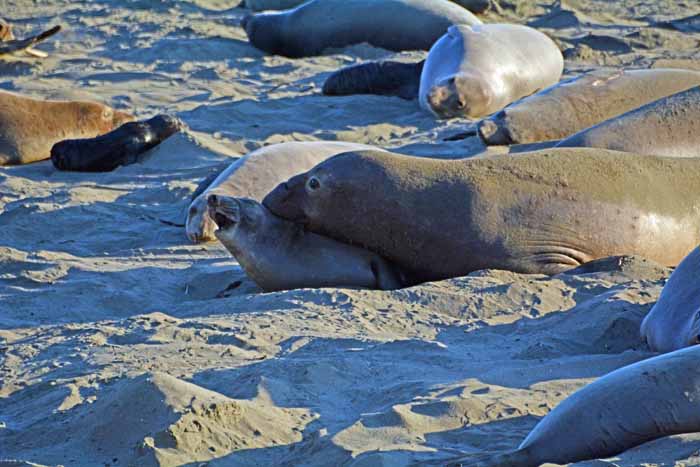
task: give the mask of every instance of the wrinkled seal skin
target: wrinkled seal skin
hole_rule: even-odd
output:
[[[357,287],[388,290],[399,288],[401,284],[399,277],[389,263],[377,255],[364,249],[339,242],[304,230],[301,226],[274,216],[258,202],[253,200],[214,195],[209,195],[208,200],[210,215],[220,227],[214,234],[237,260],[248,276],[266,291],[289,290],[299,288],[342,287]]]
[[[695,248],[679,265],[673,272],[664,287],[658,300],[644,320],[641,326],[641,334],[651,349],[658,352],[669,352],[700,343],[700,248]]]
[[[130,122],[123,125],[111,132],[94,138],[65,140],[54,145],[51,151],[51,160],[57,169],[66,171],[105,172],[113,170],[119,166],[132,164],[138,161],[140,155],[156,146],[182,128],[182,123],[176,118],[165,115],[159,115],[148,120],[141,122]]]
[[[527,26],[507,24],[483,24],[474,26],[464,25],[453,26],[431,47],[420,77],[419,102],[422,108],[441,118],[463,117],[478,118],[494,113],[516,100],[534,93],[559,81],[563,70],[563,56],[557,45],[547,35]]]
[[[318,141],[316,142],[285,142],[264,147],[250,153],[234,162],[214,179],[209,185],[195,196],[189,208],[186,223],[186,232],[189,239],[195,243],[215,240],[214,231],[217,226],[208,213],[207,204],[207,197],[212,194],[254,199],[259,201],[278,184],[292,176],[306,171],[330,157],[343,152],[358,150],[375,149],[371,146],[355,143]]]
[[[668,96],[582,131],[560,142],[557,147],[583,147],[602,148],[648,155],[675,157],[700,157],[700,85],[690,89]]]
[[[614,371],[581,389],[563,401],[538,423],[516,451],[499,454],[475,456],[448,465],[468,467],[537,467],[545,463],[566,464],[586,460],[612,457],[641,444],[666,436],[700,431],[700,372],[698,364],[700,357],[700,347],[695,346],[632,364]]]
[[[56,143],[65,139],[94,137],[108,132],[124,123],[133,120],[132,116],[96,102],[39,100],[0,90],[0,166],[31,163],[49,158],[52,146]]]
[[[462,276],[476,270],[494,268],[523,273],[556,274],[598,258],[623,254],[643,256],[664,265],[675,265],[700,242],[700,159],[643,157],[633,154],[587,149],[554,149],[518,155],[459,160],[442,160],[368,151],[340,154],[279,186],[264,198],[264,205],[278,216],[304,224],[309,230],[374,251],[420,280],[425,281]]]
[[[562,139],[604,121],[659,99],[700,85],[700,72],[689,70],[660,68],[644,70],[604,70],[591,72],[557,84],[513,104],[479,124],[479,133],[486,144],[495,145],[523,144]]]
[[[295,58],[317,55],[330,48],[343,47],[364,42],[393,51],[412,50],[428,50],[437,39],[453,24],[481,24],[480,20],[467,10],[447,0],[312,0],[293,9],[281,12],[268,12],[256,14],[244,19],[242,24],[252,45],[268,53]]]
[[[417,98],[420,84],[420,77],[425,60],[415,63],[405,63],[394,61],[381,61],[364,63],[347,67],[331,74],[324,84],[322,91],[324,95],[344,95],[363,94],[386,95],[396,96],[409,100]]]

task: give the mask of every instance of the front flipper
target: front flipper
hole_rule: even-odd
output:
[[[323,88],[323,95],[341,95],[368,94],[396,96],[409,100],[417,98],[420,84],[420,78],[425,61],[414,63],[407,63],[392,61],[382,61],[359,64],[347,67],[333,73],[325,82]]]
[[[28,54],[41,58],[45,58],[49,55],[45,53],[31,48],[33,46],[43,41],[52,36],[61,30],[61,26],[57,25],[52,28],[37,35],[25,39],[17,40],[11,40],[0,42],[0,55],[8,54],[24,50]]]

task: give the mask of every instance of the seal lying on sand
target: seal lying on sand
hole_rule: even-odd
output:
[[[420,76],[419,102],[422,108],[441,118],[462,117],[479,118],[497,111],[516,100],[558,82],[563,70],[563,56],[557,45],[547,35],[527,26],[507,24],[483,24],[474,26],[464,25],[452,26],[431,48]]]
[[[673,272],[664,287],[658,300],[644,320],[641,326],[641,334],[651,349],[658,352],[669,352],[700,343],[700,248],[695,248],[679,265]]]
[[[284,10],[294,8],[309,0],[245,0],[244,5],[245,7],[254,11],[273,10]],[[491,8],[493,0],[449,0],[475,13],[483,13]]]
[[[520,155],[458,160],[442,160],[368,151],[340,154],[280,185],[264,198],[264,205],[276,215],[303,224],[310,230],[375,252],[408,272],[417,280],[427,281],[462,276],[479,269],[495,268],[524,273],[556,274],[598,258],[623,254],[636,254],[665,265],[675,265],[700,242],[700,159],[647,157],[610,151],[585,149],[553,149]]]
[[[338,242],[332,239],[306,231],[299,225],[273,215],[257,201],[211,194],[208,198],[210,215],[219,227],[214,234],[237,260],[248,276],[266,291],[286,290],[300,288],[341,287],[358,287],[389,290],[399,288],[401,284],[398,276],[389,263],[377,255],[361,248]]]
[[[617,71],[613,70],[594,71],[557,84],[538,93],[520,100],[480,123],[478,131],[485,143],[501,145],[533,143],[564,138],[599,123],[659,99],[700,85],[700,72],[690,70],[659,69]]]
[[[387,61],[370,62],[349,66],[331,74],[324,83],[322,90],[322,94],[332,96],[345,95],[368,94],[396,96],[409,100],[417,98],[420,86],[420,77],[426,60],[415,63],[408,63],[386,60]]]
[[[207,209],[207,197],[212,194],[249,198],[259,201],[279,183],[294,175],[301,173],[332,156],[344,152],[357,150],[378,149],[371,146],[354,143],[317,141],[319,142],[289,142],[272,145],[258,149],[237,160],[215,178],[207,188],[197,191],[189,208],[186,223],[186,234],[194,244],[215,239],[214,232],[216,226]]]
[[[696,346],[639,362],[619,369],[582,388],[563,401],[539,422],[515,451],[498,454],[474,456],[449,464],[466,467],[537,467],[545,463],[567,464],[585,460],[612,457],[641,444],[666,436],[700,431],[700,371],[698,367],[700,348]]]
[[[560,142],[557,147],[585,147],[602,148],[648,155],[675,157],[700,157],[700,85],[684,91],[668,96],[582,131]]]
[[[252,45],[266,52],[294,58],[317,55],[330,48],[347,46],[367,42],[372,45],[394,51],[411,50],[428,50],[439,37],[443,35],[449,26],[456,24],[481,24],[480,20],[467,10],[446,0],[311,0],[291,10],[255,14],[244,19],[242,24]]]
[[[91,138],[108,132],[133,119],[131,115],[113,109],[100,103],[79,101],[61,101],[39,100],[0,90],[0,165],[24,164],[49,158],[52,146],[62,140],[76,138]]]
[[[563,69],[563,57],[555,43],[545,35],[529,27],[505,24],[472,25],[453,26],[433,45],[426,60],[416,63],[405,63],[393,61],[370,62],[345,68],[331,75],[323,85],[323,94],[330,95],[372,94],[395,95],[406,99],[419,98],[421,107],[440,117],[481,117],[497,111],[515,100],[558,82]]]
[[[12,31],[11,25],[0,18],[0,56],[17,52],[22,51],[30,55],[41,58],[45,58],[49,55],[47,53],[31,48],[35,45],[49,38],[61,30],[61,25],[55,26],[37,35],[19,40],[14,38]]]
[[[62,141],[54,145],[51,150],[51,157],[53,164],[57,169],[64,170],[92,172],[104,172],[113,170],[121,165],[135,164],[141,154],[154,147],[181,129],[182,124],[178,119],[165,115],[159,115],[143,122],[130,122],[123,125],[111,132],[94,138]]]

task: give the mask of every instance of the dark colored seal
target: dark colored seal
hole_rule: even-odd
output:
[[[425,60],[415,63],[406,63],[394,61],[385,61],[364,63],[346,67],[331,74],[324,84],[322,92],[326,95],[334,96],[360,94],[367,94],[397,96],[409,100],[417,98],[420,84],[420,78]]]
[[[130,122],[123,125],[111,132],[94,138],[65,140],[55,144],[51,150],[51,159],[55,167],[60,170],[90,172],[105,172],[113,170],[119,166],[132,164],[138,161],[140,155],[159,144],[182,128],[182,123],[176,118],[165,115],[159,115],[142,122]]]

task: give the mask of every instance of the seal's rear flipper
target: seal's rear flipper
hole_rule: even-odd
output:
[[[391,61],[370,62],[344,68],[332,74],[325,82],[323,88],[323,95],[341,95],[368,94],[396,96],[409,100],[417,98],[420,84],[420,78],[425,60],[415,63],[406,63]]]
[[[25,39],[17,40],[11,40],[0,42],[0,55],[12,53],[24,50],[28,54],[33,55],[37,57],[44,58],[48,56],[46,53],[32,49],[31,47],[43,41],[57,33],[61,30],[61,26],[57,25],[52,28],[37,35]]]

